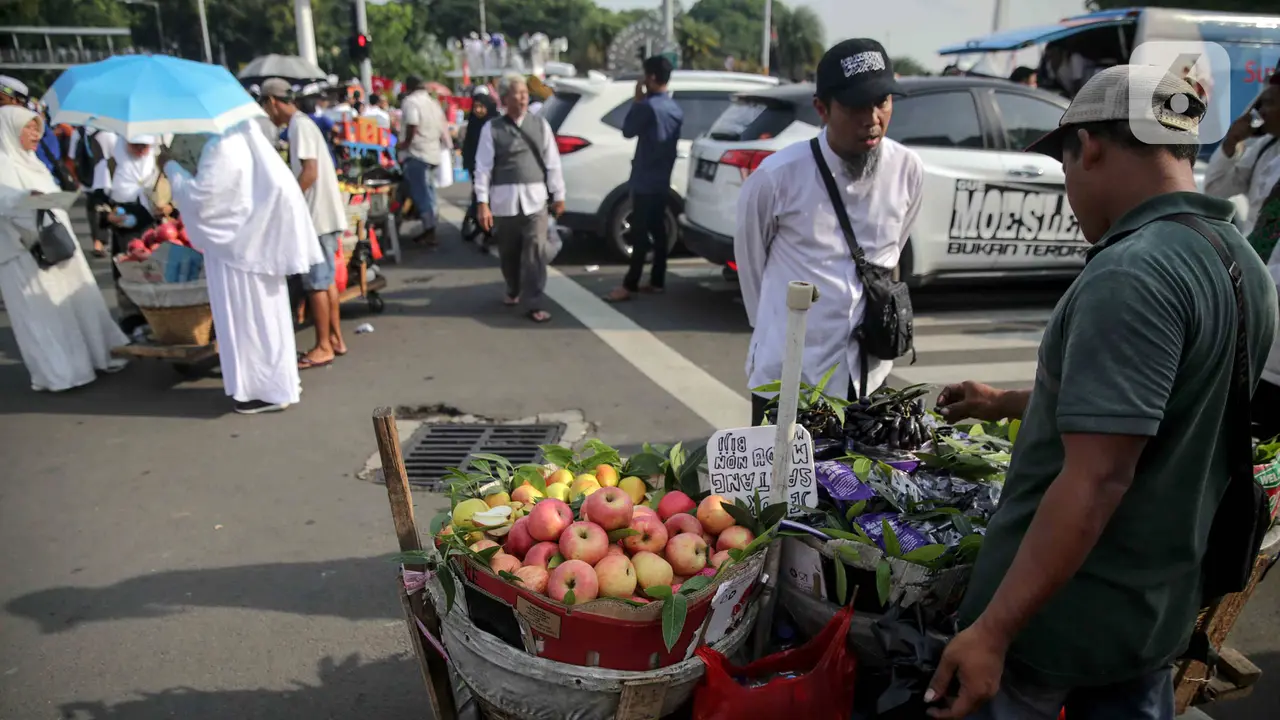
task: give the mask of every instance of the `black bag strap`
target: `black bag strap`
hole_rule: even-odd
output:
[[[1228,435],[1227,460],[1232,483],[1256,483],[1253,472],[1250,410],[1251,399],[1246,311],[1242,282],[1242,271],[1217,233],[1201,216],[1190,214],[1178,214],[1164,218],[1183,225],[1197,232],[1213,247],[1229,276],[1236,304],[1236,323],[1232,371],[1226,410],[1226,430]]]
[[[867,261],[863,252],[859,246],[847,212],[846,206],[837,186],[833,175],[822,152],[819,138],[815,137],[810,141],[810,146],[821,176],[828,192],[835,213],[858,271],[862,275]]]

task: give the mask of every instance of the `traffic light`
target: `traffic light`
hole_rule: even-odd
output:
[[[371,45],[371,38],[366,34],[362,33],[358,33],[351,38],[350,42],[349,55],[353,61],[360,62],[369,58]]]

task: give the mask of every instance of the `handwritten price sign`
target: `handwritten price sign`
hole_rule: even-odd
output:
[[[756,490],[766,504],[772,492],[776,426],[758,426],[717,431],[708,442],[708,472],[712,492],[737,501],[749,502]],[[797,424],[791,447],[791,468],[786,487],[790,515],[800,515],[802,506],[813,507],[818,503],[814,470],[812,440],[807,430]]]

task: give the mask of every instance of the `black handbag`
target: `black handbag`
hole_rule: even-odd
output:
[[[75,254],[77,244],[75,238],[67,227],[61,223],[53,213],[47,210],[38,210],[37,218],[38,241],[31,246],[30,251],[33,257],[41,268],[51,267],[72,258]]]
[[[861,371],[858,392],[862,395],[867,395],[868,356],[886,360],[894,360],[913,351],[913,310],[907,284],[893,278],[893,269],[870,264],[858,244],[843,200],[831,171],[822,153],[819,138],[813,138],[810,146],[862,283],[866,303],[862,324],[854,333],[859,345]]]

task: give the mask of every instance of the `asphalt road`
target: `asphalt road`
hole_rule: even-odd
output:
[[[345,720],[423,718],[427,699],[408,645],[387,556],[396,549],[384,490],[354,477],[375,449],[369,416],[376,406],[420,407],[441,404],[486,417],[513,418],[577,409],[605,442],[620,446],[704,439],[717,426],[746,422],[749,408],[742,370],[749,334],[737,292],[714,269],[687,257],[674,261],[668,294],[612,307],[594,299],[618,283],[623,272],[596,245],[572,243],[557,261],[549,286],[553,323],[538,327],[501,304],[502,287],[495,260],[458,243],[455,231],[445,230],[440,251],[407,248],[404,264],[384,266],[390,279],[385,315],[370,315],[360,304],[343,307],[350,354],[332,367],[304,373],[304,402],[281,415],[237,417],[216,378],[187,381],[159,362],[140,362],[85,389],[57,395],[31,393],[5,315],[0,316],[0,580],[0,719],[94,720],[331,718]],[[916,365],[899,367],[891,381],[939,383],[969,378],[1017,387],[1033,377],[1036,341],[1060,288],[1032,287],[925,293],[918,297],[920,350]],[[1270,720],[1280,701],[1280,581],[1272,577],[1252,603],[1231,641],[1268,672],[1254,697],[1210,710],[1218,720]],[[428,518],[440,497],[417,493],[418,517]],[[376,332],[355,336],[354,327],[367,320]],[[107,282],[105,261],[93,261],[102,279]],[[303,330],[298,344],[309,347],[311,331]]]

